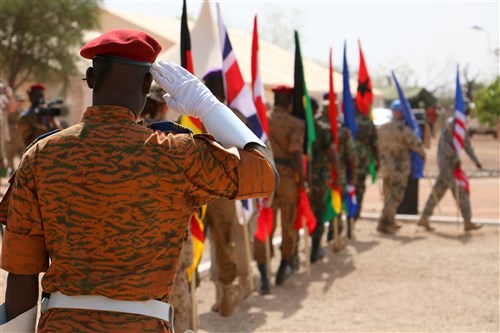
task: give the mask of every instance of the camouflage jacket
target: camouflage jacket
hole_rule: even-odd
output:
[[[356,138],[354,142],[355,154],[357,158],[359,172],[365,174],[369,172],[369,166],[371,157],[378,158],[377,145],[378,138],[376,128],[369,116],[361,115],[357,114],[356,118],[358,129]]]

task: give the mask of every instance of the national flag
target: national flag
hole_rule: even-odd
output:
[[[194,70],[192,58],[190,33],[188,25],[186,0],[183,0],[183,9],[181,19],[181,27],[180,50],[181,66],[183,67],[191,73],[194,74]],[[192,130],[194,134],[202,133],[203,128],[200,119],[198,118],[182,115],[180,119],[180,124]]]
[[[252,94],[249,88],[245,83],[238,64],[235,53],[232,47],[225,24],[224,24],[219,5],[217,3],[218,22],[223,64],[222,69],[226,101],[229,107],[237,110],[246,118],[250,128],[256,136],[265,142],[266,136],[258,116],[256,107],[253,101]],[[249,200],[242,200],[236,202],[237,207],[243,212],[243,216],[240,220],[248,222],[247,216],[251,216],[254,211],[253,206]]]
[[[340,215],[342,208],[342,196],[340,187],[335,186],[328,189],[325,194],[324,201],[324,207],[325,207],[323,215],[323,222],[331,221],[334,218]]]
[[[329,69],[329,91],[328,95],[329,103],[329,108],[328,112],[331,130],[336,148],[338,152],[338,134],[337,113],[336,96],[334,90],[333,69],[332,48],[330,48]]]
[[[269,136],[267,113],[264,96],[265,96],[263,83],[261,78],[259,60],[258,32],[257,15],[255,15],[254,20],[254,25],[252,45],[251,63],[252,85],[252,93],[255,106],[256,107],[258,116],[263,129],[267,136]]]
[[[239,224],[243,225],[249,222],[253,215],[256,210],[254,206],[253,201],[250,199],[246,199],[244,200],[240,200],[236,201],[236,211],[238,218]]]
[[[466,120],[467,116],[465,112],[465,106],[460,82],[459,73],[459,67],[457,66],[456,86],[455,103],[454,125],[453,128],[453,146],[455,150],[458,157],[459,157],[460,153],[463,148],[464,144],[466,129]],[[467,191],[468,195],[470,192],[470,188],[468,179],[465,173],[461,168],[454,169],[454,175],[456,183]]]
[[[350,184],[349,183],[346,187],[345,204],[346,212],[349,218],[355,217],[358,210],[358,205],[356,195],[356,191],[354,186]]]
[[[457,65],[456,87],[455,104],[454,122],[453,135],[453,145],[458,156],[459,155],[464,145],[465,134],[466,130],[466,117],[465,108],[461,86],[460,82],[459,73],[459,69]]]
[[[188,278],[191,282],[192,275],[196,269],[200,261],[203,252],[205,236],[204,235],[204,229],[203,220],[205,216],[206,210],[206,204],[197,211],[192,215],[190,222],[190,227],[193,243],[193,262],[191,266],[187,270]]]
[[[304,189],[300,188],[299,191],[298,206],[297,217],[295,225],[295,230],[300,230],[303,226],[303,219],[305,219],[305,223],[308,230],[309,235],[311,235],[315,228],[317,223],[316,218],[311,208],[308,196]]]
[[[257,225],[256,229],[255,236],[258,240],[262,242],[266,242],[267,238],[271,236],[273,225],[273,207],[265,207],[262,205],[259,210],[259,214],[257,220]]]
[[[403,112],[404,118],[406,125],[410,127],[417,138],[421,140],[422,137],[420,128],[418,124],[414,114],[408,101],[405,96],[403,91],[395,75],[394,71],[392,71],[392,75],[395,83],[398,94]],[[423,160],[421,156],[414,152],[411,152],[412,174],[413,179],[419,179],[423,177]]]
[[[316,138],[312,108],[309,95],[306,86],[304,73],[300,48],[299,35],[297,31],[295,31],[295,53],[294,76],[293,106],[293,114],[301,119],[306,120],[306,125],[304,141],[304,153],[312,157],[312,145]]]
[[[350,84],[348,66],[347,61],[346,50],[347,46],[345,41],[344,46],[343,71],[343,104],[344,124],[350,129],[351,133],[352,139],[356,139],[357,129],[357,125],[355,117],[355,108],[354,104],[350,90]]]
[[[360,41],[358,39],[360,63],[359,65],[358,80],[358,84],[356,97],[355,99],[356,103],[357,111],[364,115],[369,115],[371,110],[374,97],[372,90],[372,85],[366,66],[362,50]]]

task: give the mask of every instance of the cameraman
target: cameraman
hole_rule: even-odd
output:
[[[22,136],[25,145],[28,145],[32,142],[39,136],[53,130],[62,128],[54,114],[52,114],[45,104],[45,85],[37,83],[31,86],[27,92],[32,106],[26,111],[22,113],[19,119],[18,126]]]

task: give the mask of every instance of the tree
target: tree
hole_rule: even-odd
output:
[[[83,43],[83,32],[97,27],[97,11],[101,0],[87,0],[69,1],[65,0],[53,1],[15,0],[17,1],[0,1],[0,73],[14,90],[29,80],[42,80],[55,79],[62,80],[66,85],[68,81],[76,72],[77,50]]]
[[[477,117],[480,123],[485,123],[489,125],[489,127],[494,128],[500,120],[500,77],[497,77],[495,81],[485,88],[483,88],[475,92],[475,102],[476,106],[473,110],[473,115]]]

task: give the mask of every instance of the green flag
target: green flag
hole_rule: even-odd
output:
[[[299,36],[297,31],[295,31],[295,55],[294,78],[294,87],[293,114],[298,117],[306,121],[306,126],[304,142],[304,153],[312,157],[312,145],[316,138],[311,104],[309,95],[306,86],[300,48]]]

